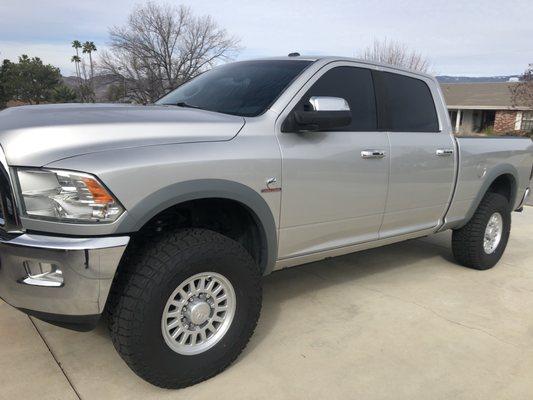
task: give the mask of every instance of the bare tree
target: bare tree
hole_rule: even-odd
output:
[[[362,59],[380,62],[423,72],[427,72],[430,68],[430,63],[428,59],[419,53],[410,49],[404,44],[394,41],[390,41],[386,39],[382,41],[375,39],[372,45],[366,48],[361,55]]]
[[[233,58],[239,52],[239,40],[229,35],[225,29],[220,28],[210,16],[195,16],[188,7],[183,6],[175,7],[167,4],[162,5],[149,2],[136,8],[130,15],[125,26],[111,28],[110,33],[110,50],[102,52],[100,60],[100,69],[102,73],[111,74],[117,78],[117,82],[127,82],[128,96],[138,102],[146,103],[154,101],[170,90],[189,80],[220,62]]]
[[[519,83],[511,87],[513,105],[516,107],[528,107],[533,108],[533,64],[530,64],[528,68],[520,78]]]

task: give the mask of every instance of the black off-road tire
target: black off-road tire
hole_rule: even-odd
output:
[[[452,240],[452,249],[455,260],[461,265],[470,268],[481,270],[489,269],[496,265],[502,256],[507,245],[510,233],[511,225],[511,215],[509,201],[503,196],[496,193],[487,193],[479,205],[476,211],[469,222],[463,227],[453,231]],[[497,212],[502,216],[503,224],[503,230],[501,239],[496,249],[492,253],[487,254],[484,249],[484,240],[485,230],[492,215]]]
[[[262,283],[259,268],[247,251],[238,243],[216,232],[200,229],[183,229],[155,239],[128,256],[113,286],[109,306],[109,326],[113,343],[117,351],[127,364],[138,376],[159,387],[176,389],[186,387],[207,379],[221,372],[235,360],[245,347],[254,331],[259,317],[262,299]],[[222,275],[232,283],[236,298],[236,310],[229,329],[219,342],[204,352],[196,355],[182,355],[172,350],[166,343],[162,334],[161,319],[168,298],[175,289],[190,276],[207,271],[214,272]]]

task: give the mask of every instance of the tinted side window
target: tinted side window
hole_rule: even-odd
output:
[[[406,76],[387,72],[378,72],[374,74],[380,112],[380,129],[390,131],[427,132],[439,132],[439,127],[437,115],[432,95],[429,88],[424,81]]]
[[[306,110],[310,107],[309,100],[312,96],[328,96],[344,98],[349,103],[352,114],[352,123],[348,126],[335,129],[339,131],[371,131],[377,129],[377,121],[376,104],[373,83],[371,71],[363,68],[349,67],[336,67],[324,73],[307,92],[295,108],[295,110]]]

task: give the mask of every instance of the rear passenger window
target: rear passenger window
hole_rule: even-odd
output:
[[[336,67],[323,74],[302,98],[294,110],[304,110],[309,106],[309,99],[314,96],[328,96],[344,98],[349,104],[352,115],[352,121],[350,125],[345,127],[337,128],[336,131],[370,131],[377,130],[377,117],[375,96],[371,71],[363,68],[349,67]]]
[[[434,102],[429,87],[424,81],[406,76],[387,72],[378,72],[374,74],[380,112],[380,129],[388,131],[411,132],[439,132],[439,127],[438,120]]]

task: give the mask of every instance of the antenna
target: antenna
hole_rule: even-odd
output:
[[[300,56],[300,53],[296,52],[291,52],[293,53],[289,53],[288,56],[291,57],[296,57]]]

